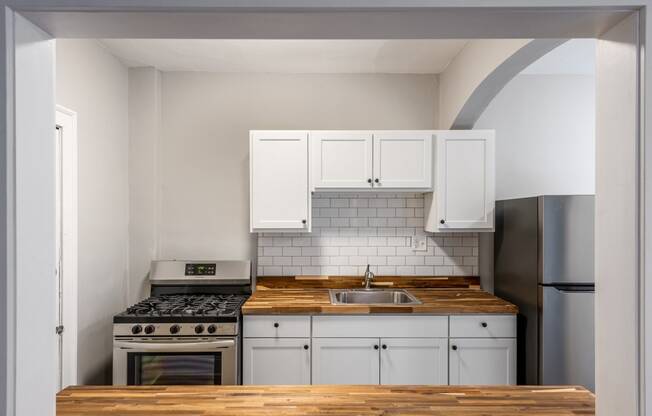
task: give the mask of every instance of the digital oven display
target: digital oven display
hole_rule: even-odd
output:
[[[214,276],[216,273],[216,263],[187,263],[185,266],[185,276]]]

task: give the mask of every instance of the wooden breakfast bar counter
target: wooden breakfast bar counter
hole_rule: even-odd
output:
[[[450,386],[324,386],[176,386],[128,387],[112,386],[92,387],[69,387],[57,395],[57,416],[118,415],[149,415],[221,416],[296,415],[366,415],[495,416],[550,416],[595,415],[595,396],[584,388],[571,386],[502,386],[498,387]]]

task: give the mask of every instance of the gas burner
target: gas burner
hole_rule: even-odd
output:
[[[130,307],[124,312],[114,317],[114,322],[149,322],[173,319],[182,322],[185,318],[194,321],[203,321],[232,320],[224,318],[237,318],[242,305],[247,299],[247,295],[221,294],[197,294],[193,295],[183,294],[164,294],[150,297]]]

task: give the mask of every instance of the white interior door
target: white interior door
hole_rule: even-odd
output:
[[[495,169],[494,132],[490,130],[452,130],[437,132],[436,159],[437,178],[435,190],[439,227],[443,232],[447,229],[491,229],[494,225],[495,189]]]
[[[372,133],[361,131],[342,132],[334,131],[311,131],[313,163],[313,187],[318,188],[370,188],[372,184]]]
[[[62,107],[57,107],[55,136],[56,148],[55,174],[56,182],[55,188],[56,192],[56,264],[55,268],[56,290],[56,327],[57,377],[57,389],[60,390],[68,386],[77,384],[77,146],[76,117],[75,113]]]
[[[373,134],[373,169],[374,173],[373,184],[374,188],[411,188],[428,189],[432,187],[433,132],[406,131],[404,132],[381,132]]]
[[[312,372],[313,384],[379,384],[379,373],[380,369],[379,360],[379,338],[313,338]]]
[[[448,338],[382,338],[381,343],[381,384],[415,384],[444,385],[448,384]]]

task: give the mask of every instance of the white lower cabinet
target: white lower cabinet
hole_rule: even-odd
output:
[[[516,383],[516,331],[514,315],[465,315],[317,315],[275,315],[245,316],[243,322],[243,384],[350,384],[507,385]]]
[[[378,384],[380,379],[379,338],[313,338],[312,377],[312,384]]]
[[[448,338],[388,338],[381,340],[380,365],[380,384],[417,384],[446,385],[448,381]]]
[[[244,338],[243,343],[243,384],[250,385],[270,384],[299,385],[311,383],[310,370],[311,355],[309,338]]]
[[[451,338],[449,341],[450,345],[449,358],[449,385],[507,385],[516,383],[516,338]]]

